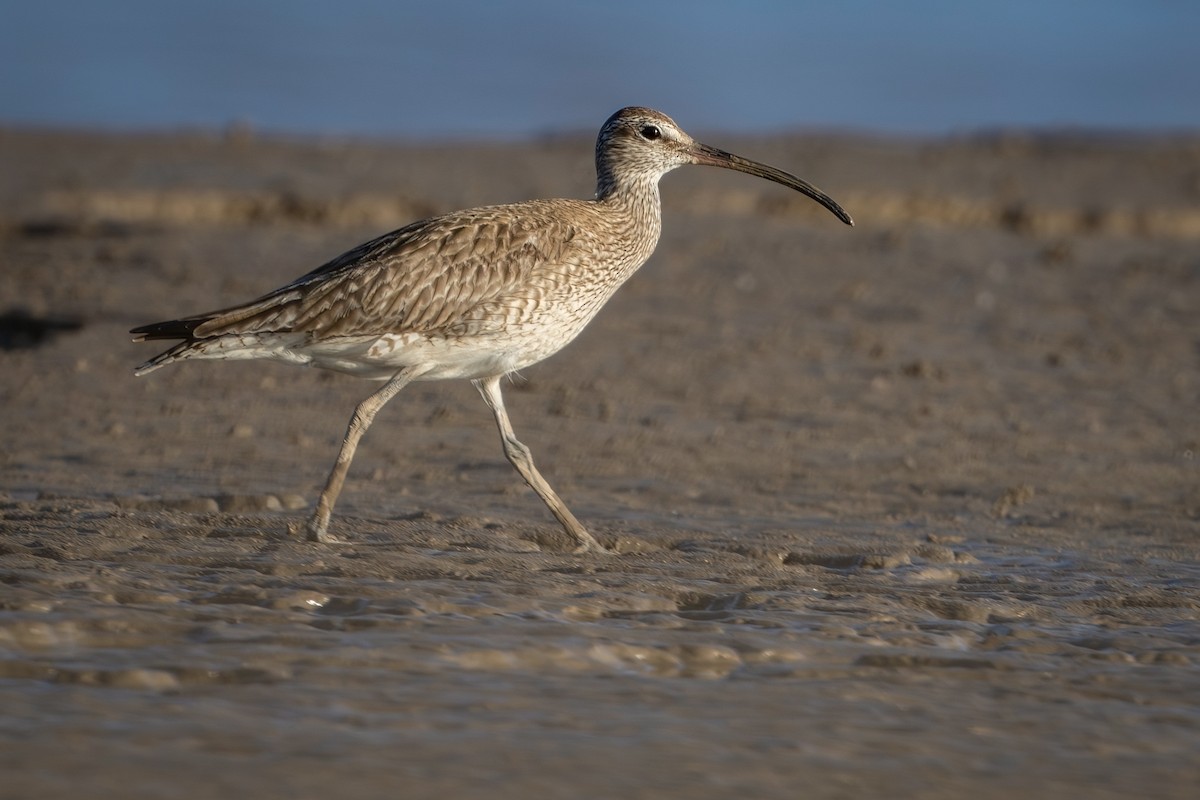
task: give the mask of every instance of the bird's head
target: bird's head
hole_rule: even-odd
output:
[[[696,141],[664,113],[644,107],[626,107],[613,114],[601,128],[596,145],[596,165],[601,195],[642,183],[656,183],[666,173],[678,167],[690,164],[715,166],[743,172],[776,182],[800,192],[820,203],[847,224],[853,225],[853,220],[833,199],[810,184],[790,174]]]

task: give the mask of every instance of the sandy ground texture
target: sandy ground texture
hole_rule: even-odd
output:
[[[0,796],[99,798],[826,798],[1195,797],[1200,768],[1200,139],[1006,134],[925,142],[845,137],[702,138],[812,179],[859,220],[851,230],[799,195],[745,176],[691,168],[664,179],[665,231],[657,254],[572,345],[507,388],[509,412],[545,475],[614,555],[570,555],[552,517],[504,461],[489,413],[468,383],[417,384],[391,402],[363,442],[332,525],[346,546],[310,545],[288,530],[307,515],[354,406],[372,387],[347,377],[271,364],[190,362],[135,379],[131,369],[159,349],[129,342],[129,327],[250,300],[371,236],[440,210],[543,196],[590,196],[593,184],[590,135],[511,145],[421,145],[194,135],[122,136],[0,131],[0,431]]]

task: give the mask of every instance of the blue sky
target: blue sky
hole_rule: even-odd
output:
[[[304,134],[395,136],[524,136],[552,131],[593,129],[618,106],[637,103],[659,107],[691,128],[753,131],[816,128],[934,134],[1000,127],[1093,127],[1143,130],[1200,129],[1200,4],[1191,0],[1009,0],[1003,3],[938,0],[807,2],[758,1],[657,3],[646,0],[409,3],[379,0],[288,0],[176,2],[157,0],[28,3],[0,0],[0,123],[131,129],[193,127],[219,128],[238,121],[261,129]]]

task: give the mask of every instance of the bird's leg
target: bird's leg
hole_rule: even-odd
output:
[[[501,436],[504,452],[507,458],[527,483],[540,497],[570,536],[577,542],[576,553],[593,550],[607,551],[579,522],[534,466],[530,449],[516,438],[504,405],[500,385],[501,375],[472,381],[492,411]]]
[[[408,367],[401,370],[382,387],[362,401],[356,408],[351,418],[336,460],[318,500],[315,512],[306,527],[308,540],[326,543],[336,543],[340,541],[328,533],[328,526],[333,508],[341,489],[358,444],[380,409],[403,388],[425,370],[419,367]]]

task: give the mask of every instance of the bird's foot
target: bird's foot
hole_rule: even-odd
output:
[[[570,531],[573,537],[579,543],[572,551],[573,554],[591,553],[612,554],[616,552],[606,547],[585,530],[581,529],[577,531]]]
[[[350,544],[351,542],[334,536],[328,532],[328,518],[322,519],[320,515],[314,515],[304,526],[307,541],[325,544]]]

